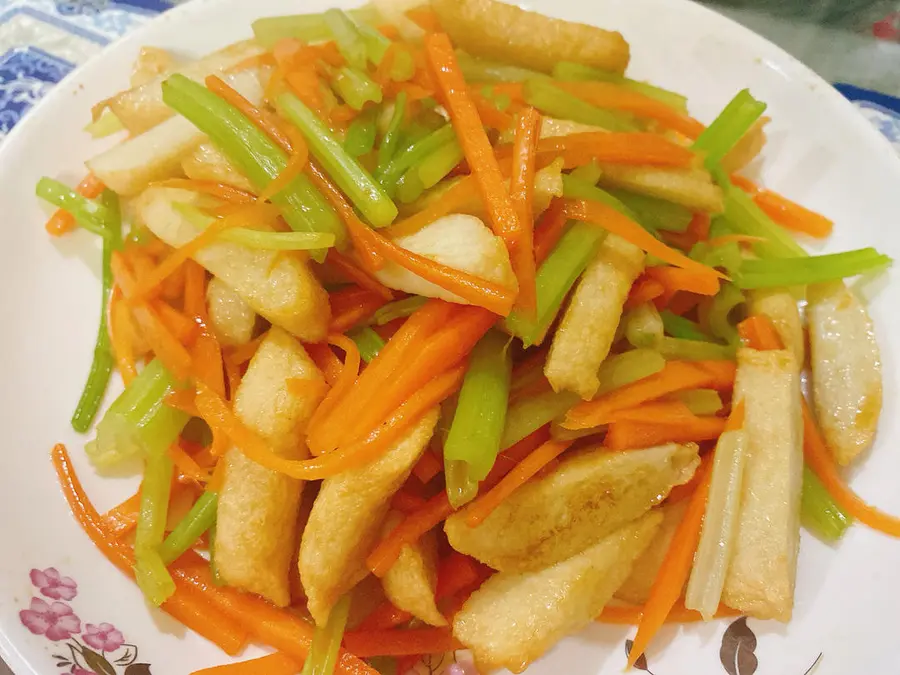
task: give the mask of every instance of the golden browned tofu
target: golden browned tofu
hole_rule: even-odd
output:
[[[252,340],[257,320],[257,315],[247,303],[227,284],[216,277],[212,277],[207,286],[207,303],[211,328],[221,343],[225,345],[239,345],[248,343]]]
[[[882,383],[880,354],[872,322],[864,305],[842,282],[809,286],[807,312],[809,330],[812,391],[817,419],[826,441],[837,462],[845,466],[873,443],[882,407]]]
[[[805,363],[805,338],[797,301],[788,289],[759,289],[747,292],[748,304],[748,314],[753,315],[763,315],[769,318],[781,339],[783,346],[791,351],[800,367]]]
[[[745,405],[744,431],[747,436],[747,453],[743,473],[740,510],[732,558],[726,575],[722,602],[755,618],[788,621],[792,613],[800,530],[800,504],[803,470],[801,397],[798,365],[791,352],[786,350],[762,351],[740,348],[734,395],[736,403],[743,400]]]
[[[178,64],[173,53],[161,48],[143,45],[134,64],[130,82],[132,88],[138,87],[158,77],[175,70]]]
[[[549,73],[558,61],[572,61],[615,73],[623,73],[628,65],[630,54],[629,46],[621,34],[588,25],[552,18],[495,0],[432,0],[432,7],[439,17],[442,26],[457,46],[473,55],[522,66]]]
[[[433,626],[443,626],[448,624],[436,605],[435,592],[437,581],[437,539],[433,530],[418,540],[415,544],[404,546],[398,558],[382,579],[383,588],[386,596],[396,607]],[[404,519],[400,512],[390,512],[385,522],[381,536],[386,536]]]
[[[556,469],[541,478],[530,481],[511,495],[477,527],[468,527],[465,511],[452,515],[444,524],[451,547],[503,572],[525,572],[547,567],[583,551],[618,528],[640,516],[662,501],[673,487],[689,480],[700,463],[696,444],[668,444],[659,447],[623,452],[610,452],[601,448],[589,448],[564,458]]]
[[[258,465],[233,447],[225,456],[226,471],[218,503],[215,552],[218,571],[225,583],[264,596],[280,607],[290,603],[289,568],[296,545],[296,527],[302,482]],[[323,377],[298,341],[283,330],[273,327],[259,346],[237,390],[234,407],[236,416],[249,428],[266,440],[272,452],[290,459],[302,459],[308,455],[302,435],[306,424],[321,400],[312,387],[303,395],[295,394],[288,386],[288,380],[294,378],[325,383]]]
[[[614,234],[606,237],[582,276],[571,298],[554,336],[543,372],[555,391],[572,391],[586,400],[592,399],[600,384],[597,375],[599,367],[608,354],[621,318],[623,306],[633,283],[643,270],[645,255],[641,249]]]
[[[617,588],[628,576],[635,560],[651,542],[662,520],[661,513],[651,512],[607,535],[588,549],[548,568],[526,573],[497,573],[474,592],[453,620],[453,635],[472,651],[481,673],[504,667],[518,674],[561,639],[585,627],[598,616]]]
[[[427,413],[407,434],[379,459],[372,463],[324,480],[302,537],[300,549],[299,570],[308,599],[308,609],[318,626],[326,623],[332,607],[342,595],[352,589],[368,572],[365,567],[365,559],[377,542],[393,495],[405,481],[430,440],[438,417],[439,410],[435,408]]]
[[[724,211],[724,199],[721,189],[713,182],[709,173],[701,169],[661,168],[603,164],[601,177],[599,182],[600,186],[621,188],[673,202],[692,209],[714,214]]]
[[[296,253],[255,249],[224,241],[218,241],[199,250],[192,258],[238,293],[252,309],[275,325],[283,328],[306,342],[317,342],[325,338],[330,317],[330,309],[326,292],[310,270],[306,258]],[[176,207],[177,202],[197,207],[208,203],[205,197],[194,192],[169,188],[151,187],[136,200],[135,208],[138,218],[158,237],[171,246],[176,247],[182,246],[199,235],[203,230]]]
[[[764,127],[771,121],[769,117],[761,117],[724,157],[721,162],[722,169],[729,174],[738,172],[748,165],[762,152],[767,139]]]
[[[643,605],[649,596],[653,584],[663,563],[669,547],[687,508],[688,500],[684,499],[673,504],[662,506],[654,510],[662,514],[662,521],[652,540],[643,553],[635,561],[630,575],[622,585],[615,591],[615,597],[621,600],[638,605]]]
[[[231,185],[250,192],[255,192],[254,186],[218,148],[210,142],[205,142],[198,146],[193,151],[182,157],[181,167],[185,175],[189,178],[197,180],[210,180]]]
[[[128,131],[135,135],[140,134],[174,115],[174,111],[163,102],[161,84],[170,73],[166,72],[138,86],[120,93],[114,97],[94,107],[95,120],[107,106],[113,111]],[[263,53],[264,49],[251,40],[235,43],[195,61],[184,64],[175,71],[201,83],[209,75],[220,74],[244,60]]]

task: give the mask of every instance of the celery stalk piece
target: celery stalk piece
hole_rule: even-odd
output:
[[[155,359],[148,364],[112,404],[97,426],[95,439],[86,444],[85,450],[92,463],[99,468],[109,468],[125,460],[139,456],[147,457],[164,451],[174,442],[189,419],[189,414],[166,405],[164,401],[165,397],[174,390],[177,384],[174,378],[165,368],[159,360]]]
[[[169,77],[162,85],[163,99],[167,105],[190,121],[208,136],[238,167],[259,190],[265,189],[287,166],[288,157],[272,140],[236,109],[201,85],[178,73]],[[348,241],[345,227],[325,199],[304,175],[299,175],[285,188],[271,199],[279,207],[288,225],[295,231],[332,233],[338,246],[344,248]],[[322,250],[313,256],[321,262],[325,258]]]
[[[722,340],[728,344],[735,345],[740,341],[735,323],[730,318],[732,311],[746,302],[744,295],[735,285],[726,282],[711,302],[707,315],[707,322],[713,336]]]
[[[95,139],[103,138],[109,136],[125,129],[123,124],[113,111],[107,108],[103,112],[99,118],[85,126],[83,130],[91,135]]]
[[[409,316],[427,303],[427,298],[420,296],[411,296],[406,298],[389,303],[378,309],[373,316],[375,325],[382,326],[396,319]]]
[[[458,509],[474,499],[478,495],[479,481],[471,477],[470,465],[466,461],[445,459],[444,466],[446,492],[450,503],[454,509]]]
[[[613,83],[662,102],[679,111],[687,112],[687,101],[686,97],[671,91],[643,82],[624,77],[616,73],[601,70],[577,63],[564,61],[556,64],[553,70],[553,78],[563,81],[588,81],[595,80]]]
[[[720,411],[723,407],[723,403],[717,391],[712,389],[694,389],[676,393],[675,397],[682,402],[696,415],[711,415]]]
[[[596,393],[595,398],[637,381],[643,379],[659,372],[665,367],[665,359],[656,351],[652,349],[634,349],[617,355],[608,357],[601,365],[598,371],[598,378],[600,385]]]
[[[368,59],[376,66],[380,64],[392,43],[389,39],[375,28],[355,19],[351,16],[351,20],[362,38],[366,46]],[[396,52],[390,70],[390,76],[393,81],[400,82],[409,80],[415,74],[415,62],[410,52],[404,49]]]
[[[706,155],[706,164],[708,168],[716,167],[719,163],[760,117],[766,109],[766,103],[755,100],[748,90],[744,89],[737,94],[714,121],[702,132],[693,145],[694,150]]]
[[[489,331],[478,343],[472,351],[467,371],[459,393],[457,405],[448,437],[444,445],[444,459],[467,462],[470,480],[480,481],[485,478],[493,465],[499,450],[507,412],[512,364],[512,359],[509,347],[512,339],[497,331]]]
[[[804,470],[803,486],[801,502],[801,521],[805,528],[826,541],[835,542],[841,538],[854,520],[836,503],[830,494],[815,474],[809,467],[805,465]]]
[[[562,417],[570,409],[580,401],[578,395],[565,391],[557,393],[552,391],[548,391],[529,397],[515,400],[509,407],[500,444],[502,449],[508,448],[547,424]]]
[[[595,159],[590,162],[572,170],[567,176],[573,181],[577,181],[595,187],[601,177],[603,172],[599,164]]]
[[[389,225],[397,215],[397,208],[382,188],[355,159],[350,156],[331,132],[314,113],[293,94],[285,93],[278,98],[278,106],[287,118],[300,129],[307,141],[310,152],[320,163],[354,205],[368,220],[374,227],[379,228]]]
[[[388,193],[392,193],[401,177],[410,169],[422,162],[432,153],[456,139],[452,125],[446,124],[431,132],[405,149],[398,151],[388,165],[381,170],[376,171],[376,178]]]
[[[799,286],[832,281],[882,270],[892,264],[892,259],[871,247],[847,252],[783,260],[745,260],[735,280],[738,287],[744,289],[769,288],[787,286]]]
[[[79,194],[59,181],[44,176],[38,182],[36,188],[36,195],[40,198],[67,212],[72,215],[79,226],[105,239],[114,235],[103,225],[112,218],[106,207],[98,201],[89,199]]]
[[[278,41],[288,38],[295,38],[307,43],[327,41],[333,38],[332,34],[322,14],[303,14],[286,16],[264,17],[253,22],[252,27],[256,41],[267,49],[271,49]],[[368,24],[373,24],[379,21],[380,17],[376,9],[370,5],[365,5],[348,11],[348,15],[356,22]]]
[[[398,145],[400,138],[400,128],[404,119],[406,107],[406,92],[400,92],[397,96],[394,102],[394,109],[386,132],[378,148],[378,158],[376,172],[376,177],[382,175],[392,160]]]
[[[744,260],[739,244],[733,242],[712,248],[705,242],[698,242],[691,250],[689,257],[710,267],[723,269],[729,275],[733,277],[737,275]]]
[[[464,158],[464,153],[459,143],[454,139],[434,151],[420,163],[412,169],[416,170],[419,179],[425,190],[431,188],[447,176]]]
[[[750,442],[745,431],[737,430],[723,433],[717,444],[713,460],[712,474],[707,505],[700,538],[685,596],[685,606],[700,612],[705,620],[711,620],[718,608],[737,530],[744,469]]]
[[[661,355],[669,360],[701,361],[710,360],[734,360],[736,353],[735,346],[717,344],[692,340],[687,340],[669,337],[663,337],[656,346]]]
[[[663,322],[664,332],[673,337],[682,339],[700,341],[710,341],[710,338],[702,331],[697,323],[688,319],[674,314],[668,310],[664,310],[659,314]]]
[[[363,71],[345,66],[338,69],[332,81],[332,86],[335,92],[353,109],[359,111],[369,102],[381,103],[383,97],[382,88]]]
[[[533,106],[543,113],[554,117],[597,126],[612,131],[634,131],[638,130],[632,115],[600,108],[586,102],[576,96],[556,87],[551,80],[544,78],[535,78],[524,81],[524,97],[527,103]]]
[[[324,12],[322,16],[341,54],[351,67],[365,71],[368,52],[364,40],[349,16],[339,9],[333,8]]]
[[[365,326],[352,332],[348,335],[355,343],[360,353],[361,358],[367,363],[371,362],[385,345],[384,340],[371,327]]]
[[[167,454],[167,447],[156,448],[148,455],[140,491],[141,501],[134,542],[135,558],[134,572],[137,583],[147,600],[156,607],[160,605],[175,591],[175,584],[164,563],[159,552],[164,537],[171,486],[174,470],[172,461]]]
[[[758,207],[750,196],[734,186],[726,179],[721,179],[720,183],[725,191],[725,218],[734,231],[741,234],[761,237],[767,241],[753,243],[753,250],[760,258],[781,258],[804,257],[807,253],[786,230],[775,223]]]
[[[625,215],[636,222],[640,222],[638,214],[630,209],[627,205],[607,191],[570,175],[562,174],[564,198],[598,201],[607,205]]]
[[[209,554],[210,570],[213,582],[217,586],[223,586],[224,583],[219,573],[216,561],[216,549],[217,527],[215,520],[209,529]]]
[[[638,194],[624,190],[610,190],[608,193],[637,215],[637,220],[650,230],[662,230],[676,232],[682,232],[686,231],[693,217],[693,213],[685,207],[657,198]]]
[[[416,167],[412,167],[400,178],[396,184],[396,198],[403,204],[410,204],[417,200],[423,193],[425,188],[419,175]]]
[[[159,550],[160,557],[165,565],[169,565],[191,548],[204,533],[212,527],[216,520],[218,497],[217,493],[207,491],[200,496],[189,511],[164,540]]]
[[[109,216],[103,223],[104,228],[110,235],[103,238],[101,272],[101,302],[100,321],[90,371],[75,411],[71,419],[72,428],[81,433],[86,432],[96,416],[107,388],[114,363],[107,322],[107,310],[113,281],[110,263],[112,252],[122,246],[121,219],[118,196],[110,190],[105,190],[100,198]]]
[[[583,222],[576,222],[571,224],[547,258],[541,265],[536,276],[536,312],[533,317],[519,310],[513,310],[505,321],[506,328],[513,335],[520,338],[526,347],[538,344],[543,338],[559,311],[565,298],[592,258],[607,233],[600,228]]]
[[[373,109],[362,113],[352,122],[347,131],[344,141],[344,147],[348,154],[354,157],[358,157],[368,154],[374,148],[377,131],[375,109]]]
[[[346,594],[334,606],[325,625],[316,627],[314,633],[309,653],[300,675],[333,675],[349,614],[351,602],[351,594]]]
[[[663,321],[656,307],[651,303],[645,303],[627,312],[623,320],[625,327],[625,336],[628,342],[635,348],[657,348],[664,336],[664,326]]]
[[[530,79],[539,78],[550,79],[542,73],[521,67],[507,65],[471,56],[466,53],[458,51],[457,56],[458,63],[466,80],[476,82],[520,82]]]

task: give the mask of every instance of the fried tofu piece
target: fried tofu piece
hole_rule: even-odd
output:
[[[625,301],[633,283],[643,271],[645,256],[642,250],[617,235],[610,234],[604,240],[579,281],[552,341],[544,372],[554,391],[572,391],[587,401],[594,396],[600,384],[597,375],[599,367],[608,354],[616,333]]]
[[[468,527],[464,510],[453,515],[445,522],[445,531],[453,548],[503,572],[527,572],[547,567],[583,551],[611,532],[645,513],[664,499],[672,488],[689,480],[700,463],[696,444],[668,444],[647,449],[622,452],[610,452],[600,448],[589,448],[563,458],[555,470],[522,486],[506,499],[478,527]]]
[[[377,543],[392,497],[409,475],[431,438],[440,410],[436,407],[424,415],[391,449],[375,462],[324,480],[302,537],[298,564],[303,585],[308,598],[308,609],[317,625],[325,625],[332,608],[339,598],[368,574],[364,560]]]
[[[872,322],[864,305],[842,282],[812,286],[808,288],[807,316],[809,328],[812,391],[817,419],[826,441],[838,464],[847,465],[873,443],[882,407],[882,393],[881,358]]]
[[[466,272],[508,288],[518,288],[505,243],[497,236],[477,217],[463,214],[453,214],[438,219],[414,233],[397,237],[393,240],[398,246],[458,270]],[[379,281],[390,288],[427,297],[433,297],[460,304],[468,304],[464,299],[432,283],[392,262],[387,262],[375,275]]]
[[[542,117],[541,122],[540,139],[547,138],[565,136],[578,133],[591,132],[602,132],[607,131],[600,127],[570,120],[558,119],[550,117]]]
[[[140,134],[130,138],[91,159],[86,162],[87,168],[106,185],[121,195],[132,196],[142,191],[151,183],[180,175],[182,168],[182,158],[190,154],[208,138],[184,117],[176,116],[168,119]],[[248,70],[225,77],[231,86],[253,103],[258,104],[262,98],[263,92],[257,71]]]
[[[547,166],[536,172],[534,182],[534,190],[532,202],[532,215],[537,219],[547,208],[554,197],[563,197],[563,183],[562,174],[564,163],[562,158],[557,158]],[[487,217],[483,200],[479,196],[461,209],[461,212],[476,216],[483,220]],[[509,189],[509,180],[504,183]]]
[[[654,510],[662,515],[661,523],[652,540],[644,551],[635,561],[630,575],[615,593],[615,598],[638,605],[643,605],[649,596],[653,584],[662,565],[676,531],[683,518],[689,502],[685,499],[673,504],[664,505]]]
[[[222,344],[233,346],[246,344],[252,340],[257,320],[257,315],[243,299],[228,285],[216,277],[212,277],[208,283],[206,297],[211,327],[216,336]]]
[[[289,569],[296,546],[296,525],[303,482],[263,467],[248,459],[238,448],[231,448],[225,456],[225,475],[218,502],[215,552],[218,571],[226,584],[261,595],[280,607],[290,603]],[[289,459],[304,459],[308,454],[302,434],[321,397],[313,386],[304,390],[304,394],[293,393],[287,382],[293,378],[324,383],[324,378],[298,341],[283,330],[273,327],[259,346],[237,390],[234,405],[235,414],[242,423],[265,439],[273,453]]]
[[[550,73],[558,61],[572,61],[619,74],[624,73],[630,58],[629,45],[620,33],[609,31],[593,26],[552,18],[495,0],[432,0],[431,6],[438,15],[441,25],[458,47],[474,55]]]
[[[805,337],[796,298],[786,289],[759,289],[747,292],[748,304],[748,314],[753,315],[763,315],[769,318],[781,339],[783,346],[792,352],[798,365],[802,367],[805,362]]]
[[[305,342],[317,342],[325,338],[330,318],[330,310],[327,294],[310,270],[305,256],[289,252],[254,249],[225,241],[217,241],[199,250],[192,258],[237,292],[252,309],[275,325],[280,326]],[[155,235],[171,246],[176,247],[182,246],[199,235],[203,230],[176,207],[177,202],[198,207],[209,203],[204,196],[190,191],[152,186],[136,200],[135,208],[137,216]]]
[[[745,401],[744,429],[748,442],[743,475],[740,510],[732,558],[726,575],[722,598],[726,605],[756,618],[786,621],[791,619],[800,533],[800,505],[803,469],[801,397],[798,364],[789,350],[758,351],[744,348],[738,351],[738,364],[734,393],[735,402]]]
[[[386,597],[398,608],[408,612],[425,623],[435,626],[447,626],[447,621],[437,607],[435,596],[437,581],[437,541],[435,531],[427,533],[414,544],[404,546],[397,560],[381,580]],[[382,537],[387,536],[403,519],[403,515],[397,511],[389,513],[382,531]]]
[[[744,135],[725,156],[721,162],[722,169],[728,174],[739,172],[748,165],[762,152],[767,139],[764,127],[772,120],[767,117],[761,117]]]
[[[722,213],[724,209],[724,199],[722,191],[714,182],[707,171],[699,169],[663,168],[601,164],[602,173],[599,182],[600,186],[626,189],[638,193],[660,198],[689,208],[713,214]]]
[[[469,598],[453,620],[453,635],[472,651],[481,673],[498,668],[506,668],[515,673],[520,673],[562,638],[583,628],[596,618],[631,571],[633,564],[651,542],[663,518],[659,512],[651,512],[609,534],[584,551],[545,569],[524,573],[499,573],[490,578]]]
[[[182,170],[187,177],[196,180],[210,180],[227,184],[251,192],[255,192],[254,186],[220,150],[210,142],[205,142],[198,146],[193,151],[182,157],[181,164]]]
[[[174,71],[177,66],[178,62],[173,53],[161,48],[143,45],[134,64],[130,82],[132,88],[138,87],[164,74]]]
[[[102,102],[93,108],[94,120],[98,118],[105,108],[111,109],[132,135],[140,134],[174,115],[174,111],[163,102],[161,84],[170,73],[166,72],[159,75],[141,85],[122,92],[110,99]],[[208,75],[219,74],[245,60],[263,53],[264,49],[251,40],[235,43],[195,61],[184,64],[175,71],[201,83]]]

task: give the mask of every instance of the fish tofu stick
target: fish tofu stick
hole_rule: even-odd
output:
[[[501,667],[518,674],[562,638],[587,626],[599,615],[616,590],[631,572],[634,562],[650,544],[663,518],[659,512],[651,512],[613,532],[585,551],[545,569],[522,574],[497,573],[473,593],[453,619],[453,635],[472,651],[480,672],[488,672]]]
[[[257,315],[243,299],[227,284],[216,277],[212,277],[208,283],[206,297],[211,327],[216,336],[222,344],[232,346],[246,344],[252,340],[257,320]]]
[[[431,6],[438,16],[441,25],[457,46],[473,55],[522,66],[547,73],[560,61],[572,61],[619,74],[624,73],[630,58],[629,45],[621,34],[593,26],[552,18],[495,0],[432,0]]]
[[[756,618],[786,621],[791,619],[800,533],[800,505],[803,470],[801,396],[798,365],[789,350],[760,351],[739,349],[734,402],[745,401],[744,430],[748,437],[748,452],[744,469],[740,510],[733,554],[726,576],[722,599],[726,605]]]
[[[181,166],[184,173],[188,178],[196,180],[210,180],[227,184],[251,192],[256,192],[255,187],[219,149],[211,142],[206,142],[200,145],[187,155],[182,157]]]
[[[262,595],[278,606],[287,606],[290,601],[289,569],[296,546],[296,525],[303,482],[263,467],[248,459],[236,448],[231,448],[225,456],[226,468],[218,503],[215,554],[219,573],[226,584]],[[325,384],[322,375],[296,338],[274,326],[259,346],[236,392],[234,411],[242,423],[265,439],[274,454],[291,459],[304,459],[308,454],[302,436],[305,426],[320,401],[325,386],[304,388],[304,394],[294,393],[288,385],[292,378]]]
[[[334,603],[368,574],[364,560],[377,543],[392,497],[407,478],[430,440],[439,414],[438,408],[432,408],[385,454],[375,462],[324,480],[302,536],[299,561],[300,576],[308,598],[308,609],[317,625],[325,625]]]
[[[390,568],[381,580],[386,597],[398,608],[433,626],[443,626],[448,623],[437,607],[435,596],[437,580],[437,542],[435,531],[427,533],[412,545],[404,546],[397,560]],[[387,518],[381,536],[386,536],[404,519],[400,512],[390,512]]]
[[[217,241],[197,251],[193,259],[237,292],[252,309],[275,325],[279,326],[306,342],[318,342],[325,338],[330,317],[330,311],[327,294],[309,268],[305,257],[289,252],[254,249],[225,241]],[[142,222],[158,237],[171,246],[179,248],[201,234],[202,228],[189,220],[174,204],[181,203],[199,207],[210,203],[205,196],[189,191],[171,188],[151,187],[136,200],[135,211]]]
[[[645,257],[642,250],[618,236],[610,233],[605,239],[585,271],[571,299],[560,324],[555,333],[543,372],[555,391],[572,391],[586,400],[591,399],[600,385],[597,374],[599,367],[608,354],[616,333],[625,300],[633,283],[643,270]]]
[[[721,188],[713,182],[709,173],[705,170],[614,165],[615,164],[601,164],[602,171],[599,183],[602,187],[620,188],[670,201],[688,208],[713,214],[722,213],[724,209],[724,198]]]
[[[805,340],[803,328],[797,302],[793,295],[786,289],[759,289],[748,292],[748,310],[750,315],[763,315],[769,318],[777,332],[785,348],[792,352],[798,365],[802,367],[805,361]]]
[[[881,360],[872,322],[862,302],[840,282],[815,285],[808,288],[807,316],[809,325],[812,390],[817,419],[828,446],[839,464],[846,465],[872,445],[882,407],[882,391]]]

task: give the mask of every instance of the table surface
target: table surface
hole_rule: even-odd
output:
[[[766,37],[806,63],[828,81],[844,83],[900,97],[900,0],[764,0],[717,0],[709,5]],[[0,0],[0,140],[28,111],[44,95],[71,70],[121,35],[141,25],[174,4],[165,0]],[[0,675],[12,675],[8,667],[0,660]]]

